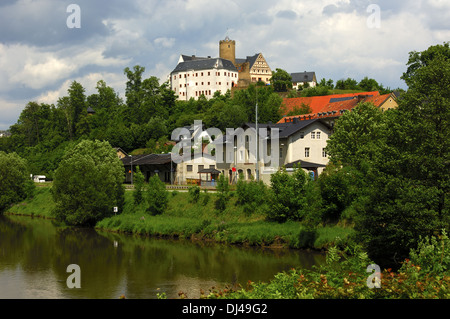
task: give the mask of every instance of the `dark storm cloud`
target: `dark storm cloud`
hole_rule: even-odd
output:
[[[95,36],[107,36],[109,31],[102,22],[106,17],[121,17],[133,15],[138,10],[128,1],[112,1],[98,0],[94,1],[80,0],[63,1],[47,0],[41,0],[39,1],[8,1],[8,3],[2,3],[2,8],[0,12],[0,42],[7,44],[18,43],[27,44],[35,46],[52,46],[81,43],[86,40]],[[80,7],[81,13],[81,28],[77,29],[71,29],[67,27],[67,20],[72,13],[67,11],[68,6],[73,3]]]

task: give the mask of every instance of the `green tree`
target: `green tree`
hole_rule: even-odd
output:
[[[412,52],[408,64],[408,69],[402,77],[408,85],[408,90],[399,101],[399,108],[389,113],[389,134],[385,146],[381,150],[382,158],[375,162],[367,177],[373,182],[373,191],[369,193],[361,219],[357,226],[361,236],[366,242],[373,259],[379,258],[386,263],[394,263],[405,258],[411,249],[416,248],[419,237],[428,237],[439,234],[443,228],[449,230],[450,220],[448,197],[450,190],[450,161],[449,157],[450,135],[450,51],[448,44],[430,47],[422,53]]]
[[[54,214],[57,219],[65,222],[70,225],[86,225],[93,226],[98,221],[113,214],[113,207],[119,207],[120,212],[122,210],[124,198],[124,168],[116,153],[108,142],[93,141],[83,140],[74,147],[67,150],[56,171],[52,189],[53,193],[53,197],[56,204]]]
[[[136,170],[133,175],[134,188],[135,188],[133,193],[134,203],[138,205],[142,203],[144,199],[143,192],[144,185],[145,181],[145,178],[143,174],[140,170],[139,166],[136,166]]]
[[[450,173],[449,147],[450,135],[449,125],[450,113],[450,50],[448,45],[431,47],[422,53],[411,53],[408,70],[403,76],[408,85],[408,91],[401,95],[398,108],[384,113],[366,105],[360,105],[351,112],[340,117],[335,126],[335,131],[329,141],[327,149],[333,162],[358,171],[359,194],[352,205],[356,212],[355,219],[358,238],[363,241],[371,259],[383,267],[398,267],[411,250],[417,246],[418,239],[439,234],[444,229],[449,229],[450,217],[448,201]]]
[[[166,210],[168,203],[169,198],[168,195],[168,191],[167,191],[164,183],[160,179],[157,174],[151,177],[148,182],[147,199],[148,206],[147,210],[153,215],[158,215],[162,214]]]
[[[227,178],[225,178],[224,174],[220,174],[220,175],[217,181],[217,187],[216,185],[217,194],[217,198],[215,204],[216,209],[220,211],[224,211],[228,202],[230,195],[230,189],[229,182]]]
[[[271,220],[279,222],[284,222],[288,220],[300,220],[303,218],[304,210],[307,204],[306,189],[307,181],[308,179],[306,173],[300,168],[295,168],[294,173],[289,175],[284,168],[271,175],[271,188],[269,204],[268,217]]]
[[[0,151],[0,214],[11,205],[25,199],[33,194],[34,184],[31,179],[27,164],[25,160],[15,153],[7,153]]]
[[[73,81],[68,90],[68,102],[70,105],[70,110],[72,111],[71,122],[72,126],[71,130],[74,135],[78,135],[77,128],[81,128],[78,124],[81,118],[87,116],[86,109],[86,101],[85,90],[81,84],[76,81]]]
[[[276,71],[272,71],[272,76],[270,80],[271,85],[272,85],[275,92],[286,92],[290,89],[292,88],[292,76],[286,71],[282,69],[277,68]]]
[[[330,157],[330,161],[336,164],[341,164],[354,167],[360,169],[374,159],[379,153],[380,146],[385,144],[388,125],[384,118],[386,118],[381,110],[370,103],[360,103],[350,112],[345,113],[336,121],[333,133],[327,143],[327,152]]]
[[[349,78],[345,79],[341,79],[337,81],[336,82],[335,89],[346,90],[359,90],[358,83],[355,79]]]
[[[358,87],[362,90],[367,91],[378,91],[383,90],[383,87],[374,79],[370,79],[366,76],[358,83]]]

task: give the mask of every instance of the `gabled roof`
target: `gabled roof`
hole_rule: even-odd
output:
[[[245,59],[241,58],[236,58],[235,60],[237,64],[240,64],[244,63],[249,62],[249,69],[251,69],[254,64],[259,56],[261,54],[259,53],[254,54],[256,55],[251,56],[247,56]]]
[[[266,124],[258,124],[258,128],[264,128],[269,130],[275,128],[279,129],[279,138],[286,138],[302,130],[308,126],[316,122],[319,122],[325,126],[330,129],[331,128],[327,122],[324,122],[319,119],[308,119],[303,121],[296,121],[281,123],[279,122],[274,124],[270,123]],[[255,129],[257,124],[253,123],[247,123],[243,125],[254,129]]]
[[[322,108],[317,112],[311,113],[309,114],[286,117],[279,121],[279,123],[291,122],[295,118],[300,120],[313,119],[319,119],[329,117],[336,117],[342,115],[344,112],[352,110],[355,107],[360,103],[366,102],[371,103],[378,107],[382,106],[390,97],[395,98],[396,96],[390,92],[389,94],[379,95],[366,95],[362,94],[350,98],[336,99],[332,102],[328,103]]]
[[[232,62],[228,60],[220,58],[203,58],[201,59],[194,59],[188,60],[184,62],[180,62],[176,67],[171,73],[184,72],[192,70],[196,71],[212,69],[223,69],[236,72],[238,71]]]
[[[283,110],[286,114],[294,110],[295,107],[301,107],[303,103],[311,108],[311,115],[319,112],[333,99],[352,98],[359,95],[367,95],[376,96],[380,94],[377,90],[372,92],[349,93],[343,94],[338,94],[322,96],[305,97],[293,98],[283,98],[284,109]],[[284,123],[284,118],[279,121]]]
[[[168,164],[172,161],[170,152],[169,154],[154,154],[140,155],[128,156],[121,159],[124,165],[126,166],[131,165],[135,166],[142,165],[157,165]]]
[[[292,81],[293,83],[302,82],[313,82],[315,79],[315,72],[308,72],[304,71],[306,72],[291,73]]]

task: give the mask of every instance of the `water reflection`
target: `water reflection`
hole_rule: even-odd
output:
[[[208,291],[212,286],[221,287],[228,283],[245,285],[247,281],[268,281],[278,272],[294,267],[310,267],[325,260],[322,255],[304,252],[280,250],[276,251],[233,247],[222,245],[205,244],[182,241],[161,240],[99,232],[92,229],[59,227],[52,221],[15,216],[0,216],[0,298],[117,298],[123,294],[128,298],[156,298],[156,294],[164,292],[170,298],[177,298],[178,292],[183,291],[190,298],[198,298],[201,290]],[[81,289],[69,289],[66,284],[66,280],[70,274],[65,271],[70,264],[78,264],[81,270]]]

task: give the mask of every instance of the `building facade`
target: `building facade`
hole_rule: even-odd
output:
[[[247,87],[250,83],[263,82],[268,85],[272,76],[272,71],[262,53],[256,53],[255,55],[244,58],[236,58],[235,49],[236,51],[236,42],[227,37],[219,42],[219,56],[232,62],[239,72],[239,78],[238,87]]]
[[[171,88],[175,93],[178,99],[187,101],[191,98],[197,99],[203,95],[208,99],[213,97],[216,92],[220,92],[224,94],[233,87],[237,85],[238,79],[238,73],[236,68],[231,61],[225,59],[219,58],[188,56],[181,55],[177,67],[170,73],[170,80]]]

